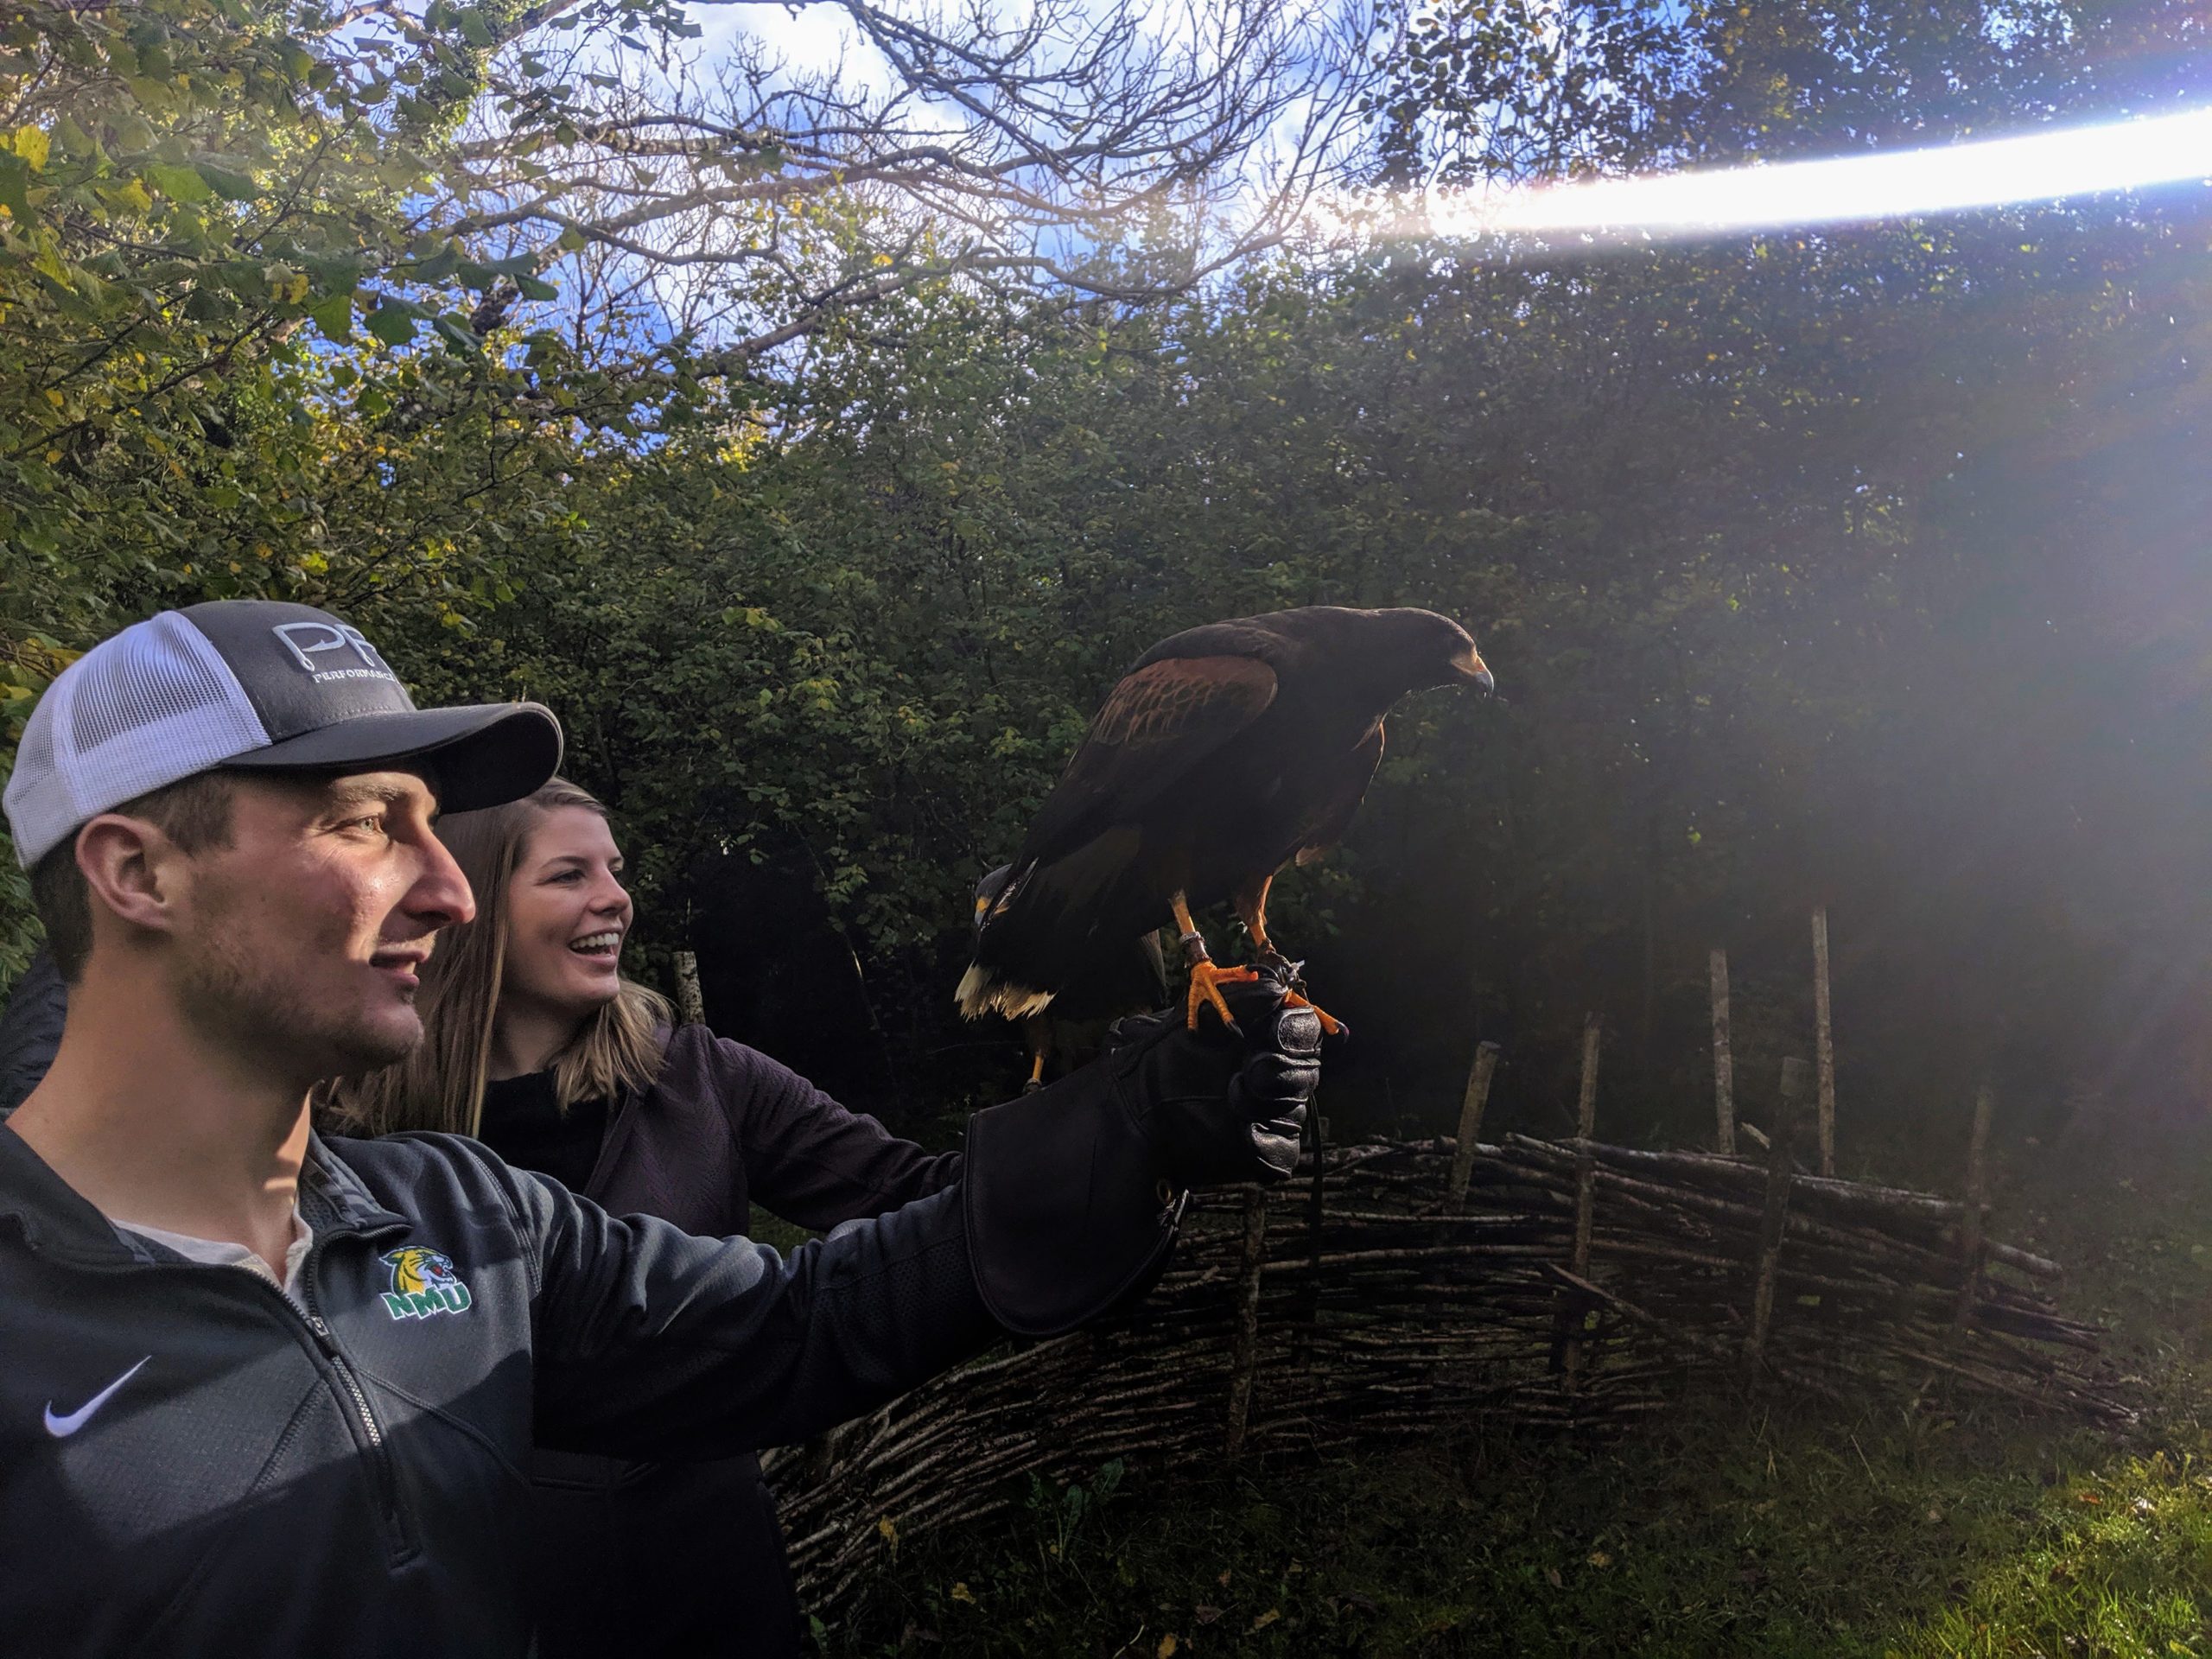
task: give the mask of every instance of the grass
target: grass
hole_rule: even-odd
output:
[[[2126,1433],[2091,1432],[1973,1402],[1871,1405],[1855,1416],[1793,1408],[1788,1401],[1714,1398],[1602,1446],[1543,1440],[1475,1424],[1458,1438],[1313,1465],[1104,1472],[1072,1487],[1034,1488],[1008,1523],[912,1543],[817,1644],[821,1653],[1098,1656],[2212,1656],[2212,1179],[2075,1173],[2065,1180],[2018,1185],[1999,1230],[2036,1243],[2075,1267],[2065,1305],[2113,1325],[2113,1356],[2145,1404],[2143,1422]]]

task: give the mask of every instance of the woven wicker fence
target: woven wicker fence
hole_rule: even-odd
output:
[[[1764,1166],[1708,1154],[1655,1152],[1513,1136],[1459,1160],[1452,1140],[1335,1147],[1274,1192],[1216,1192],[1193,1205],[1174,1268],[1129,1314],[1077,1335],[1014,1349],[938,1380],[820,1441],[768,1459],[804,1597],[830,1611],[887,1543],[998,1512],[1020,1501],[1027,1475],[1070,1479],[1117,1457],[1140,1466],[1425,1436],[1482,1418],[1562,1427],[1618,1423],[1724,1381],[1831,1398],[1969,1393],[2114,1421],[2128,1412],[2093,1365],[2099,1331],[2060,1316],[2044,1289],[2058,1265],[1984,1237],[1980,1205],[1796,1173],[1785,1151]]]

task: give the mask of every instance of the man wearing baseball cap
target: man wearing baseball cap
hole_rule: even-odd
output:
[[[1262,984],[1237,1008],[1245,1039],[1141,1022],[1096,1066],[970,1120],[960,1180],[936,1196],[784,1257],[742,1239],[695,1239],[650,1217],[617,1218],[454,1136],[324,1141],[309,1129],[307,1094],[321,1078],[390,1063],[420,1040],[416,975],[442,928],[473,915],[473,897],[431,830],[436,810],[517,799],[553,773],[559,727],[531,703],[417,710],[374,645],[341,619],[298,605],[229,601],[157,615],[99,644],[58,677],[30,718],[4,802],[70,1000],[53,1066],[0,1132],[0,1639],[9,1654],[522,1655],[531,1643],[519,1599],[524,1452],[533,1444],[644,1459],[717,1458],[806,1436],[889,1398],[999,1339],[1064,1331],[1148,1284],[1172,1246],[1179,1187],[1286,1174],[1319,1066],[1315,1023]]]

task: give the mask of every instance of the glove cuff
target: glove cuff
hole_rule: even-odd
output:
[[[974,1276],[987,1310],[1007,1331],[1027,1338],[1058,1335],[1149,1289],[1168,1265],[1182,1210],[1181,1195],[1167,1192],[1148,1142],[1115,1096],[1109,1065],[1094,1065],[1039,1092],[976,1113],[969,1119],[962,1166],[967,1239]]]

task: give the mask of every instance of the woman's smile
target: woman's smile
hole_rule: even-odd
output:
[[[585,935],[570,942],[568,949],[577,955],[613,962],[619,958],[623,933],[620,929],[606,929]]]

